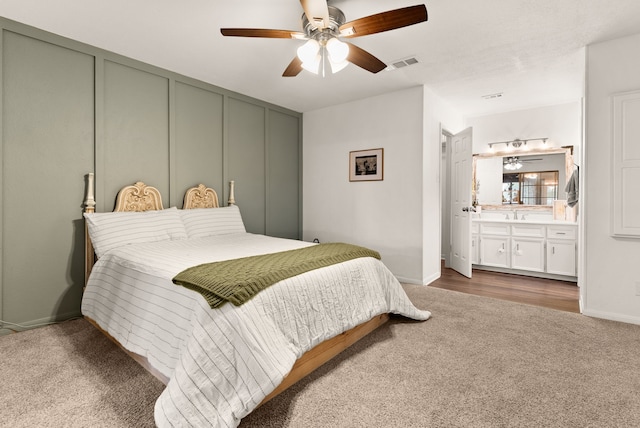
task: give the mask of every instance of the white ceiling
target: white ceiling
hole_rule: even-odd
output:
[[[304,71],[294,78],[280,77],[302,41],[293,40],[222,37],[220,27],[244,27],[301,30],[302,7],[296,0],[0,0],[0,15],[18,21],[300,112],[304,112],[417,85],[426,85],[467,117],[518,109],[575,101],[582,97],[584,82],[584,45],[640,32],[640,0],[424,0],[430,18],[427,22],[400,29],[349,40],[388,64],[407,57],[417,57],[419,64],[400,69],[373,74],[351,65],[339,73],[322,78]],[[392,9],[419,4],[420,0],[335,0],[328,2],[344,11],[347,21]],[[502,97],[485,100],[482,95],[503,93]]]

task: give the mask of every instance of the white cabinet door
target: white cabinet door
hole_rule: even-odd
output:
[[[576,245],[574,240],[565,240],[547,239],[547,273],[557,274],[571,276],[576,276]]]
[[[480,261],[482,265],[488,266],[508,268],[510,263],[509,256],[510,252],[509,248],[510,238],[501,236],[486,236],[482,235],[480,242]]]
[[[544,238],[511,237],[512,245],[511,268],[531,271],[544,272],[544,262],[545,258],[544,245]]]
[[[472,264],[479,264],[479,237],[477,234],[473,234],[472,237],[472,247],[471,258]]]

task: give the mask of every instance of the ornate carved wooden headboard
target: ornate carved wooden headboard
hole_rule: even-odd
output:
[[[114,212],[140,212],[154,210],[162,210],[163,206],[161,194],[155,187],[149,186],[140,181],[133,184],[121,188],[117,195]],[[85,221],[85,284],[86,284],[96,259],[95,253],[87,229]],[[94,176],[93,172],[87,175],[87,192],[84,213],[95,213]]]
[[[149,186],[142,182],[137,182],[132,185],[125,186],[118,192],[114,212],[140,212],[154,210],[162,210],[163,206],[161,194],[155,187]],[[203,184],[190,188],[185,193],[183,205],[183,209],[204,208],[215,208],[219,207],[217,192]],[[95,253],[85,223],[85,285],[96,259]],[[88,173],[86,198],[84,202],[84,213],[95,213],[94,178],[94,173]],[[234,181],[229,181],[230,189],[228,205],[234,205]]]
[[[135,184],[123,187],[118,193],[114,212],[141,212],[153,210],[162,210],[163,208],[162,198],[160,192],[154,187],[149,186],[142,182],[136,182]]]
[[[183,205],[183,209],[206,208],[218,208],[219,206],[217,193],[211,188],[206,187],[204,184],[200,184],[196,187],[193,187],[187,190],[184,197]]]

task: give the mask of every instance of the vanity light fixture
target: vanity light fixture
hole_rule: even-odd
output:
[[[546,141],[549,139],[546,137],[544,138],[521,139],[517,138],[510,141],[494,142],[488,144],[491,151],[494,145],[505,144],[507,149],[511,146],[516,149],[519,149],[522,145],[526,146],[528,142],[533,141],[541,141],[546,144]]]

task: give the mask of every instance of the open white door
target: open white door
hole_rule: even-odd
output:
[[[451,239],[450,264],[453,269],[465,276],[471,278],[472,269],[471,254],[471,229],[472,195],[472,128],[468,128],[453,136],[451,146],[451,203],[450,218],[451,231],[450,235]]]

